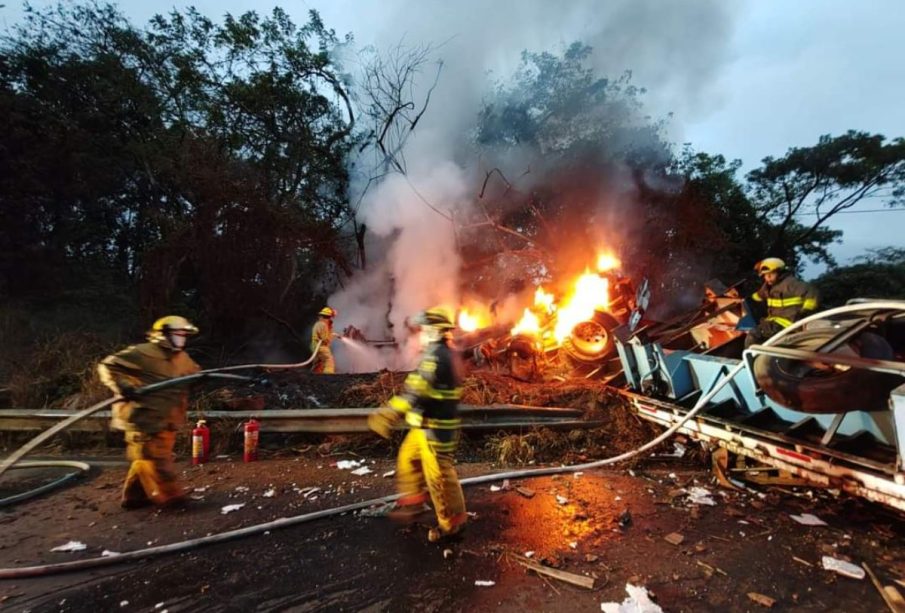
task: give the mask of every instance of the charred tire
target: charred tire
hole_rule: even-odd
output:
[[[754,376],[759,385],[770,399],[786,407],[807,413],[837,413],[857,410],[868,411],[888,410],[889,392],[903,381],[902,377],[855,368],[823,370],[808,367],[803,361],[761,355],[756,357],[753,364]],[[894,359],[893,350],[887,341],[877,334],[864,333],[840,348],[836,352],[876,359]],[[810,351],[814,351],[838,334],[838,330],[822,329],[797,332],[783,339],[777,346]]]

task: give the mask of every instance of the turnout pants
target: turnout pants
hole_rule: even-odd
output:
[[[465,523],[467,518],[463,492],[456,473],[451,449],[438,452],[437,445],[444,447],[450,445],[429,440],[426,429],[412,428],[402,442],[397,461],[397,487],[401,497],[397,502],[398,507],[420,506],[427,502],[429,496],[434,506],[440,530],[445,534],[456,533]]]
[[[323,374],[335,374],[335,361],[332,352],[328,349],[321,348],[319,349],[312,368],[314,373]]]
[[[149,501],[157,505],[165,505],[183,497],[184,493],[177,480],[173,460],[173,453],[176,437],[176,430],[164,430],[158,433],[150,434],[137,431],[127,431],[125,435],[127,446],[127,456],[131,461],[122,492],[122,502],[125,506],[141,504]]]

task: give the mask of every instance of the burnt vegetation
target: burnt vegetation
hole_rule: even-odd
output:
[[[152,318],[175,311],[196,320],[205,333],[196,349],[208,365],[250,354],[305,353],[303,331],[330,292],[369,263],[364,240],[367,228],[355,217],[362,193],[351,190],[349,169],[364,155],[375,156],[367,187],[389,174],[406,174],[406,140],[430,115],[433,85],[443,78],[442,45],[366,51],[361,75],[353,78],[337,59],[352,40],[339,38],[314,12],[299,26],[280,8],[265,16],[252,12],[215,21],[192,9],[157,16],[143,27],[131,23],[111,5],[64,3],[46,10],[28,9],[25,20],[0,36],[0,375],[0,397],[17,406],[50,405],[91,383],[84,366],[119,344],[137,338]],[[519,69],[492,86],[476,118],[466,154],[483,161],[469,211],[449,211],[440,203],[425,202],[454,225],[463,263],[462,288],[491,300],[514,283],[570,272],[576,257],[604,239],[617,248],[629,274],[650,278],[661,303],[679,305],[695,283],[717,276],[730,283],[747,277],[752,263],[768,252],[797,264],[808,259],[834,264],[827,247],[840,236],[825,222],[869,197],[885,206],[901,206],[905,176],[905,140],[853,131],[792,150],[739,178],[740,162],[686,148],[680,152],[664,135],[665,120],[645,116],[642,90],[630,75],[598,75],[589,65],[590,48],[577,42],[560,53],[524,51]],[[878,256],[846,269],[846,286],[879,288],[890,274],[901,294],[901,261]]]

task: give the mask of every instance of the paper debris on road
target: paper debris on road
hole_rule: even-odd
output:
[[[498,492],[502,490],[503,489],[499,486],[495,485],[491,485],[489,489],[490,489],[491,492]]]
[[[121,555],[120,552],[111,551],[106,549],[101,552],[101,557],[111,557]]]
[[[362,476],[371,473],[372,471],[369,467],[365,466],[362,467],[351,471],[351,475],[352,474],[359,476]]]
[[[864,569],[858,566],[843,560],[837,559],[830,556],[822,556],[822,565],[824,569],[833,571],[844,576],[859,580],[864,579],[865,575]]]
[[[790,517],[795,521],[800,524],[810,526],[827,526],[828,524],[816,516],[808,513],[804,513],[800,515],[796,515],[790,514]]]
[[[699,505],[704,505],[715,506],[716,502],[711,497],[711,493],[705,488],[697,486],[690,487],[687,493],[689,502]]]
[[[241,503],[237,504],[227,505],[221,508],[221,514],[227,514],[240,509],[244,507],[246,503]]]
[[[391,470],[384,473],[383,473],[382,477],[387,478],[395,476],[396,472],[395,470]]]
[[[87,545],[79,541],[70,541],[62,545],[55,547],[50,550],[52,552],[73,552],[82,551],[87,549]]]
[[[628,597],[621,603],[601,603],[601,610],[604,613],[663,613],[662,608],[651,600],[645,587],[626,584],[626,590]]]
[[[564,505],[568,504],[568,499],[560,495],[556,495],[556,499],[557,501],[560,505]]]
[[[270,488],[263,493],[262,496],[266,498],[270,498],[274,497],[275,493],[275,489],[274,488]]]
[[[357,468],[362,465],[362,462],[357,460],[341,460],[336,463],[336,468],[343,470],[348,470],[352,469]]]
[[[480,587],[490,587],[495,585],[495,581],[487,580],[475,580],[474,585]]]

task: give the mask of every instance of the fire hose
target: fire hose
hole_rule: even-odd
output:
[[[266,532],[390,503],[398,499],[401,495],[395,494],[279,519],[246,527],[184,541],[141,549],[110,556],[26,567],[0,569],[0,579],[16,579],[50,575],[122,563],[170,553],[182,552],[205,546],[237,539]],[[590,470],[617,463],[638,455],[658,445],[670,437],[704,408],[717,393],[746,367],[743,360],[727,373],[705,394],[698,400],[692,409],[657,437],[637,448],[609,458],[573,465],[528,469],[488,474],[464,479],[460,482],[464,486],[476,485],[508,479],[512,480]],[[901,309],[901,304],[885,302],[872,302],[840,307],[799,320],[764,342],[762,346],[771,346],[792,332],[811,322],[831,316],[860,311],[885,308]],[[0,476],[5,469],[0,465]]]
[[[249,381],[249,377],[227,374],[227,371],[261,369],[287,369],[302,368],[314,361],[322,342],[318,341],[310,358],[300,363],[284,364],[253,364],[230,366],[204,370],[194,374],[158,382],[137,389],[135,393],[142,394],[198,380],[215,378],[242,381]],[[97,412],[106,408],[117,402],[124,400],[121,396],[114,396],[76,413],[37,436],[10,455],[0,465],[0,477],[35,448],[61,431]],[[60,461],[45,461],[47,462],[18,464],[17,468],[57,467],[76,467],[79,472],[69,474],[55,481],[30,491],[0,500],[0,507],[22,501],[60,486],[75,476],[88,471],[91,466],[82,462]]]

